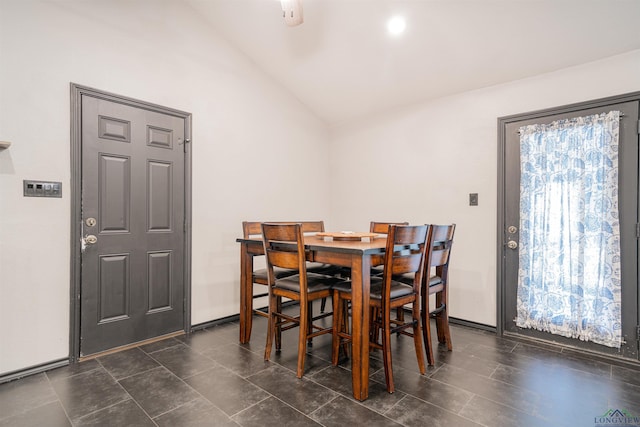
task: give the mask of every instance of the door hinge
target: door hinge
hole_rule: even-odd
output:
[[[640,133],[640,120],[638,120],[637,127],[637,131],[639,135]]]
[[[640,341],[640,325],[637,325],[636,330],[636,340],[639,341]]]
[[[636,238],[640,239],[640,223],[637,223],[636,226]]]

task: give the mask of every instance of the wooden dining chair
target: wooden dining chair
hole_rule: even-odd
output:
[[[449,264],[456,224],[448,225],[432,225],[432,243],[427,254],[420,292],[421,298],[421,318],[424,343],[427,355],[427,361],[430,366],[435,362],[433,349],[430,319],[435,317],[438,341],[447,346],[448,351],[452,351],[452,343],[449,326],[448,303]],[[413,274],[405,274],[395,278],[404,283],[412,283],[414,279]],[[435,308],[430,311],[430,300],[432,295],[435,295]]]
[[[431,226],[389,225],[382,276],[371,277],[370,300],[369,304],[375,317],[372,321],[377,332],[370,335],[370,347],[382,349],[387,390],[391,394],[395,389],[393,380],[391,342],[391,334],[398,333],[413,336],[418,366],[421,374],[425,373],[425,368],[420,319],[420,301],[419,294],[427,248],[431,245]],[[340,344],[351,341],[351,335],[344,329],[348,322],[343,319],[345,302],[351,300],[351,282],[345,281],[335,285],[333,290],[334,316],[332,350],[332,364],[338,365]],[[412,318],[407,322],[391,318],[391,310],[411,304]],[[412,274],[414,278],[413,284],[406,284],[393,279],[397,275]],[[411,332],[407,331],[411,327]]]
[[[447,346],[448,351],[452,351],[452,344],[449,324],[448,303],[449,264],[456,224],[449,225],[433,225],[433,241],[429,256],[429,262],[425,266],[425,273],[421,289],[421,300],[422,312],[421,316],[428,363],[433,366],[434,362],[433,346],[431,344],[431,334],[430,319],[435,317],[438,341]],[[430,310],[430,296],[435,294],[435,310]],[[435,269],[436,274],[432,275],[431,269]]]
[[[253,283],[256,284],[265,286],[265,292],[252,293],[252,301],[259,298],[267,297],[268,293],[266,286],[268,286],[268,273],[267,268],[253,270],[252,279]],[[256,238],[262,238],[262,233],[261,222],[253,221],[243,221],[242,225],[243,229],[243,236],[245,239]],[[274,276],[278,279],[297,274],[297,269],[290,269],[274,268]],[[252,306],[253,313],[264,317],[268,317],[268,313],[256,308]]]
[[[243,236],[245,239],[256,238],[262,238],[261,222],[255,221],[243,221],[242,225],[243,229]],[[336,275],[341,271],[338,267],[328,264],[313,262],[307,262],[307,271],[321,274]],[[325,230],[323,221],[299,221],[302,227],[303,235],[321,232]],[[253,270],[253,283],[264,286],[268,286],[268,277],[266,268]],[[276,278],[282,278],[297,274],[298,270],[290,269],[275,268],[274,271]],[[254,292],[252,296],[252,300],[269,296],[265,289],[265,292]],[[268,317],[268,314],[263,310],[254,308],[252,303],[252,312],[260,316]],[[326,299],[321,300],[321,313],[325,313]],[[288,222],[274,222],[277,223],[291,223],[296,221]]]
[[[303,238],[302,224],[298,223],[285,224],[279,223],[262,223],[262,233],[267,263],[269,298],[268,329],[264,360],[269,360],[275,338],[277,352],[281,349],[281,333],[294,327],[299,327],[297,374],[298,379],[303,376],[307,341],[319,335],[331,333],[333,327],[324,327],[313,324],[310,308],[313,301],[331,296],[333,285],[341,280],[336,277],[308,272],[306,264],[306,255]],[[282,297],[299,302],[299,316],[292,316],[282,312]],[[298,274],[281,278],[277,278],[275,273],[277,268],[297,270]]]

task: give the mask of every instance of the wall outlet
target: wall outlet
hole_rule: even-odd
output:
[[[23,195],[26,197],[47,197],[62,198],[62,182],[45,181],[23,180]]]
[[[470,193],[469,196],[469,205],[472,206],[478,206],[478,193]]]

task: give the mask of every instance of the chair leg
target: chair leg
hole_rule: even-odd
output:
[[[383,355],[385,378],[388,392],[392,394],[395,390],[393,378],[391,346],[391,337],[390,330],[391,326],[389,309],[384,310],[382,309],[377,309],[382,312],[382,339]]]
[[[379,342],[380,324],[378,321],[379,317],[379,313],[380,309],[376,307],[371,307],[370,312],[370,342]]]
[[[333,309],[334,315],[332,331],[332,364],[337,367],[339,360],[340,336],[337,334],[342,330],[343,322],[343,315],[344,315],[342,307],[343,303],[340,299],[337,289],[333,293]]]
[[[312,328],[313,320],[313,302],[311,301],[306,305],[308,305],[307,316],[307,335],[310,335],[313,331],[313,326]],[[307,340],[307,344],[308,346],[312,346],[312,338],[308,338]]]
[[[444,334],[442,323],[442,315],[441,317],[442,312],[439,312],[431,316],[436,319],[436,326],[438,341],[441,343],[445,343],[445,339]],[[442,296],[441,292],[437,292],[435,296],[435,307],[438,308],[442,307]]]
[[[282,330],[281,326],[282,318],[277,317],[274,319],[275,333],[275,341],[276,351],[280,351],[282,342],[281,338],[282,334]],[[277,313],[282,313],[282,298],[279,296],[275,296],[275,308]]]
[[[308,311],[309,307],[309,303],[300,301],[300,314],[299,321],[300,319],[299,330],[298,348],[297,369],[297,378],[302,378],[304,373],[304,368],[307,345],[307,340],[309,324],[309,315]]]
[[[276,332],[276,298],[270,294],[268,300],[269,298],[268,311],[268,322],[267,335],[265,347],[264,360],[269,360],[273,344],[273,339]]]
[[[426,370],[424,359],[423,345],[422,341],[423,339],[421,331],[420,323],[421,321],[420,317],[419,302],[417,298],[413,302],[412,312],[413,324],[413,331],[414,345],[419,369],[421,374],[425,374]]]
[[[326,297],[324,298],[322,298],[321,301],[320,313],[324,313],[325,311],[327,299]]]
[[[344,300],[342,304],[342,321],[340,326],[343,332],[348,333],[352,333],[349,325],[349,300]],[[345,340],[343,344],[343,351],[347,359],[351,358],[350,357],[350,353],[349,348],[350,343]]]
[[[452,343],[450,333],[448,314],[448,308],[446,302],[446,295],[444,291],[436,294],[436,307],[443,307],[443,310],[439,312],[436,318],[437,333],[439,342],[447,345],[448,351],[452,351]]]
[[[423,288],[421,295],[421,307],[420,314],[422,325],[423,340],[427,357],[427,361],[430,366],[434,366],[434,358],[433,351],[431,343],[431,332],[430,323],[429,306],[428,289]]]

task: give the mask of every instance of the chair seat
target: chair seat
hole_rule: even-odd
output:
[[[372,276],[380,276],[383,274],[384,270],[383,266],[381,265],[377,266],[371,267],[370,274]]]
[[[307,262],[307,273],[323,274],[329,276],[333,276],[341,272],[342,267],[338,267],[334,265],[321,263],[322,262]],[[273,267],[273,272],[277,279],[281,279],[298,274],[298,270],[291,270],[287,268]],[[268,279],[267,268],[262,268],[253,272],[253,276],[254,282],[261,283],[267,283]]]
[[[323,263],[315,262],[307,262],[306,267],[308,273],[312,273],[321,274],[325,275],[332,276],[340,274],[343,268],[338,266]]]
[[[390,300],[393,301],[394,299],[413,294],[413,287],[403,283],[395,281],[392,281],[390,291]],[[372,283],[370,294],[370,298],[376,300],[382,300],[382,280],[380,280],[380,284],[375,285]]]
[[[298,274],[297,270],[288,269],[276,267],[274,267],[274,274],[277,280],[279,279]],[[253,273],[253,279],[255,283],[268,283],[268,273],[266,268],[263,269],[255,270]]]
[[[407,284],[413,284],[414,276],[413,274],[403,274],[405,275],[395,276],[394,275],[394,279],[400,282]],[[438,276],[435,275],[430,277],[429,282],[429,287],[432,287],[438,285],[442,283],[442,279]]]
[[[342,292],[351,292],[351,281],[349,280],[344,280],[334,284],[333,289]]]
[[[404,283],[397,281],[391,281],[390,300],[404,296],[413,294],[413,287]],[[383,279],[379,277],[371,277],[370,298],[376,300],[380,300],[382,297],[382,285]],[[335,284],[333,287],[334,290],[338,290],[342,292],[351,292],[351,281],[343,281]]]
[[[331,276],[335,275],[340,273],[342,268],[334,265],[314,262],[309,262],[307,265],[307,272]],[[298,274],[297,270],[274,267],[274,274],[277,280],[279,279]],[[268,273],[266,268],[253,271],[254,282],[267,284],[268,279]]]
[[[341,279],[330,276],[313,273],[307,273],[307,287],[309,293],[332,289],[335,284],[341,281]],[[300,276],[297,274],[293,276],[289,276],[279,280],[278,279],[273,287],[295,292],[300,292]]]

